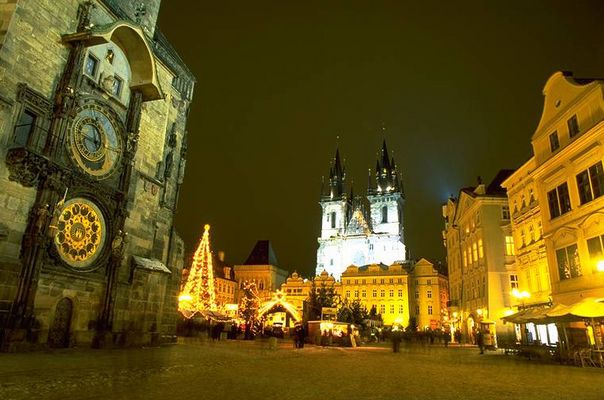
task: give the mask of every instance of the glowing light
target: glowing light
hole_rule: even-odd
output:
[[[601,260],[597,262],[597,267],[596,265],[597,271],[602,272],[604,272],[604,260]]]
[[[519,299],[528,298],[532,297],[531,296],[531,294],[529,292],[525,291],[519,291],[518,289],[514,288],[512,291],[512,296]]]
[[[483,313],[483,310],[479,308],[478,310],[477,308],[477,313],[480,317]]]
[[[273,296],[272,299],[263,304],[258,310],[258,314],[260,317],[277,305],[281,306],[290,313],[296,322],[302,319],[296,307],[286,301],[286,295],[278,289]]]
[[[513,314],[516,312],[512,310],[505,310],[504,312],[504,316],[508,316]]]
[[[212,311],[217,310],[212,260],[212,255],[210,250],[209,235],[210,225],[206,224],[204,227],[204,232],[199,245],[195,253],[187,281],[179,297],[179,311],[187,318],[192,318],[196,313],[207,310]]]

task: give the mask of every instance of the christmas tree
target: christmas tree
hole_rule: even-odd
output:
[[[217,307],[214,280],[214,274],[212,262],[212,255],[210,250],[209,235],[210,226],[206,224],[203,236],[197,249],[194,255],[193,260],[186,283],[179,297],[179,311],[187,318],[193,317],[197,312],[206,311],[215,311]]]
[[[244,281],[243,286],[243,294],[238,308],[239,310],[239,317],[245,321],[245,339],[249,339],[253,338],[254,330],[254,326],[256,322],[258,314],[259,301],[255,282]]]

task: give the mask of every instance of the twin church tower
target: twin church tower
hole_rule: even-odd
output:
[[[321,274],[324,270],[338,279],[349,265],[362,266],[370,264],[380,264],[390,265],[395,262],[402,262],[406,258],[403,229],[403,213],[404,195],[401,177],[394,160],[389,156],[385,140],[373,175],[369,169],[367,196],[354,196],[352,188],[347,192],[345,168],[342,164],[339,152],[337,149],[330,170],[328,185],[324,183],[322,190],[320,203],[322,210],[321,235],[318,239],[317,263],[316,274]]]

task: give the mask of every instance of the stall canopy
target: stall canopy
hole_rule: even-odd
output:
[[[546,324],[550,323],[579,321],[587,319],[604,320],[604,298],[598,298],[590,297],[568,306],[561,304],[556,304],[550,307],[538,307],[522,310],[517,313],[501,318],[508,322],[519,324],[531,323],[540,324]]]

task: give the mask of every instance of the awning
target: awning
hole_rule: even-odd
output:
[[[160,261],[156,259],[145,258],[138,256],[133,256],[133,261],[134,267],[139,268],[145,269],[150,271],[166,273],[171,275],[171,271]]]
[[[582,321],[586,319],[604,320],[604,298],[592,298],[584,299],[569,306],[561,304],[556,304],[550,307],[535,307],[522,310],[517,313],[501,318],[506,321],[518,324],[532,323],[539,324],[545,324],[561,322],[565,322]]]

